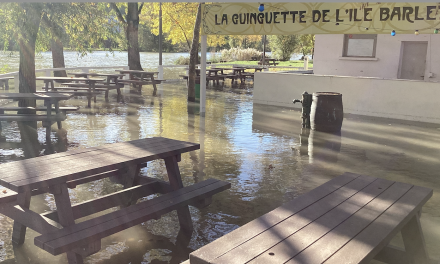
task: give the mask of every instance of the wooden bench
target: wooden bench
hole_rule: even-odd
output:
[[[100,92],[102,91],[94,91],[82,90],[72,91],[67,89],[64,91],[53,90],[45,91],[46,90],[36,91],[39,93],[54,93],[71,94],[74,96],[86,96],[88,100],[88,106],[90,109],[91,105],[91,99],[93,96],[95,104],[96,102],[96,96],[102,93]],[[67,88],[65,87],[55,87],[55,89],[60,88]]]
[[[50,138],[51,126],[53,122],[57,122],[60,129],[61,127],[61,121],[66,119],[66,115],[59,110],[59,100],[66,100],[71,98],[72,94],[60,93],[44,93],[46,94],[38,93],[0,93],[0,99],[21,100],[43,100],[46,107],[46,115],[28,114],[20,114],[10,115],[0,114],[0,121],[19,121],[23,122],[36,121],[42,121],[45,128],[46,126],[46,137],[49,141]],[[56,114],[52,115],[53,108],[55,108]],[[18,110],[23,110],[27,108],[22,108]],[[53,103],[54,107],[51,107]]]
[[[164,214],[176,209],[182,232],[192,233],[193,227],[188,205],[200,207],[209,205],[212,195],[226,189],[230,188],[230,184],[222,181],[211,179],[186,187],[183,186],[178,165],[182,153],[199,149],[199,144],[157,137],[105,145],[91,148],[74,150],[10,163],[0,164],[0,183],[6,191],[0,189],[0,213],[14,220],[12,236],[13,242],[19,245],[24,243],[26,228],[30,228],[41,234],[34,241],[36,245],[55,255],[66,252],[70,264],[83,262],[83,258],[99,251],[101,246],[100,239],[153,218],[158,219]],[[124,186],[123,190],[73,205],[70,200],[68,188],[75,188],[77,185],[110,177]],[[48,192],[53,194],[57,210],[40,214],[29,209],[31,196]],[[164,160],[169,182],[140,175],[140,169],[146,166],[147,162],[158,159]],[[75,220],[116,206],[122,206],[120,210],[78,223]],[[161,196],[137,203],[137,199],[157,193]]]
[[[2,77],[4,78],[0,78],[0,87],[6,89],[4,90],[9,90],[9,83],[8,85],[9,80],[11,80],[15,78],[13,77]]]
[[[12,107],[7,106],[5,107],[0,107],[0,114],[3,115],[5,111],[12,111],[16,112],[22,110],[26,110],[43,111],[47,111],[47,107],[24,107],[10,106]],[[76,111],[80,108],[78,107],[59,107],[59,111],[60,111],[64,114],[66,114],[67,111]],[[53,106],[51,111],[55,111],[56,110]]]
[[[393,181],[350,173],[346,173],[312,190],[210,243],[191,253],[189,260],[184,264],[203,264],[214,263],[218,264],[267,263],[324,263],[328,264],[359,263],[369,263],[373,258],[386,263],[413,264],[425,264],[432,263],[427,254],[419,220],[419,213],[422,207],[432,195],[432,189]],[[388,246],[389,242],[400,231],[406,250]]]
[[[214,194],[230,188],[230,183],[212,179],[209,179],[161,196],[155,199],[145,201],[117,211],[89,220],[80,223],[58,231],[36,237],[34,241],[36,245],[54,255],[61,254],[76,248],[81,247],[108,236],[151,219],[158,219],[162,215],[178,208],[183,205],[193,205],[197,206],[200,204],[207,205],[206,200],[210,201],[210,197]]]

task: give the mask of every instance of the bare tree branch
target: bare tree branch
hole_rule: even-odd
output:
[[[141,14],[142,8],[143,8],[144,2],[142,2],[138,10],[138,14]]]
[[[116,5],[115,3],[110,3],[110,5],[115,12],[116,12],[118,20],[123,23],[127,23],[123,17],[120,11]]]

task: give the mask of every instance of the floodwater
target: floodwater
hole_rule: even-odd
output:
[[[341,135],[331,135],[301,130],[300,111],[284,108],[256,105],[252,101],[252,83],[242,88],[227,83],[224,87],[209,87],[207,93],[206,116],[202,118],[198,112],[198,104],[187,104],[185,82],[163,84],[159,90],[159,95],[153,98],[151,86],[144,86],[140,93],[125,87],[123,101],[117,102],[116,92],[112,90],[109,102],[105,102],[101,95],[91,109],[85,109],[86,99],[80,97],[63,102],[67,106],[80,106],[81,110],[69,114],[60,132],[54,124],[51,144],[45,143],[45,130],[38,124],[38,143],[34,149],[21,145],[20,131],[16,123],[1,122],[6,143],[0,143],[0,163],[24,159],[33,155],[45,155],[49,153],[97,146],[118,142],[158,136],[200,143],[201,150],[183,154],[179,165],[185,186],[211,178],[227,181],[233,185],[230,189],[214,196],[212,204],[203,209],[190,208],[195,229],[190,239],[180,232],[176,213],[165,214],[160,220],[152,220],[103,239],[101,251],[87,258],[85,263],[133,263],[152,264],[179,263],[187,259],[189,253],[306,192],[347,171],[434,188],[434,195],[422,209],[421,221],[429,254],[433,259],[439,259],[440,231],[440,125],[406,125],[393,121],[365,120],[352,117],[344,119]],[[67,263],[65,255],[53,256],[33,245],[33,239],[38,233],[28,230],[24,246],[14,247],[11,242],[12,220],[0,215],[0,263]],[[122,187],[106,179],[78,186],[70,191],[72,202],[77,203],[119,190]],[[32,198],[31,209],[42,212],[56,209],[52,195],[44,194]],[[164,179],[166,172],[163,161],[152,161],[142,171],[143,175]],[[401,245],[401,240],[398,236],[392,244]]]

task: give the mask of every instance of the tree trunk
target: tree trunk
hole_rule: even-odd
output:
[[[65,68],[65,64],[63,50],[63,45],[60,39],[55,37],[51,39],[51,47],[53,62],[53,68]],[[63,71],[54,71],[54,76],[57,77],[67,77],[66,70],[61,70]]]
[[[26,15],[23,23],[20,28],[21,34],[19,41],[20,52],[19,73],[19,93],[32,93],[36,92],[35,58],[35,45],[42,14],[42,3],[20,3]],[[19,100],[19,106],[36,106],[35,100]]]
[[[200,34],[201,14],[201,4],[199,4],[198,8],[197,15],[194,27],[194,32],[192,44],[190,54],[189,73],[188,80],[188,101],[194,102],[195,100],[195,81],[196,77],[195,66],[198,60],[198,54],[199,38]]]
[[[20,50],[19,73],[19,93],[32,93],[36,92],[35,58],[35,45],[41,19],[42,9],[42,3],[21,3],[24,13],[26,14],[20,28],[19,46]],[[37,121],[32,122],[19,122],[21,137],[25,144],[30,141],[38,142],[37,127]],[[22,107],[36,107],[36,100],[19,100],[18,104]],[[24,113],[35,114],[35,110],[22,110],[17,113],[21,114]],[[34,153],[36,148],[32,148],[33,150],[29,151],[29,153]]]
[[[126,25],[126,36],[128,43],[128,65],[130,70],[143,70],[141,66],[140,59],[139,49],[138,34],[139,19],[138,2],[130,2],[126,4],[128,4],[126,20],[127,24]]]

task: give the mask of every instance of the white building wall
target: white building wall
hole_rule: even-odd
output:
[[[428,34],[412,35],[414,34],[398,34],[394,37],[388,34],[379,34],[377,37],[376,54],[376,58],[346,58],[342,57],[344,35],[340,34],[315,35],[315,48],[313,69],[315,74],[322,75],[356,76],[367,77],[374,77],[390,79],[396,79],[398,75],[401,51],[402,41],[428,41],[428,47],[425,70],[425,81],[440,81],[440,35]],[[433,77],[429,77],[429,72],[433,73]]]
[[[327,76],[312,74],[302,74],[267,72],[257,72],[255,75],[253,98],[253,103],[297,108],[301,108],[301,103],[293,104],[292,99],[301,99],[301,95],[305,90],[309,93],[318,92],[337,92],[342,94],[344,113],[387,118],[433,123],[440,124],[440,83],[410,80],[395,80],[375,78],[358,77]]]

